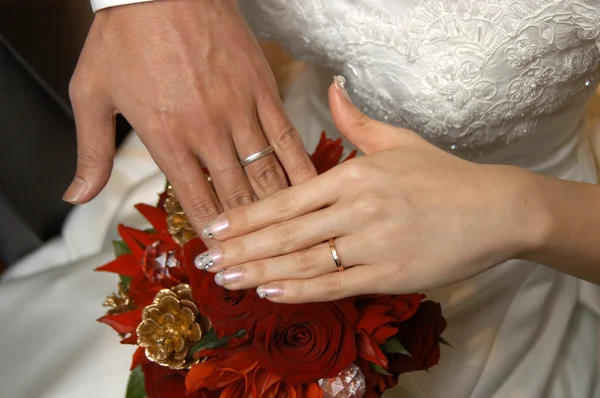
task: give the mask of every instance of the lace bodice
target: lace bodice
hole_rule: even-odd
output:
[[[241,0],[240,5],[256,35],[281,42],[298,58],[331,68],[347,77],[350,84],[353,101],[375,118],[416,131],[431,142],[448,150],[469,153],[483,153],[518,142],[528,135],[547,136],[549,130],[573,130],[568,121],[580,117],[582,108],[598,83],[600,75],[600,2],[596,0]],[[567,108],[573,115],[557,123],[553,115]]]

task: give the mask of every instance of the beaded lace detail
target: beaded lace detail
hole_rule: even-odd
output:
[[[600,79],[600,1],[589,0],[375,0],[367,7],[364,0],[327,1],[321,0],[241,0],[240,4],[254,30],[260,37],[280,41],[298,58],[329,67],[347,76],[351,87],[353,101],[375,118],[416,131],[431,142],[447,149],[462,149],[482,152],[510,143],[535,130],[540,118],[590,96]]]

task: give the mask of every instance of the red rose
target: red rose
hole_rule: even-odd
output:
[[[222,337],[234,334],[240,330],[246,328],[251,320],[252,312],[257,296],[255,290],[241,291],[231,291],[216,284],[214,280],[214,274],[195,268],[194,259],[206,249],[204,245],[200,239],[193,239],[184,246],[184,264],[189,280],[195,302],[201,314],[210,319],[218,336]]]
[[[411,355],[396,354],[389,358],[389,368],[391,372],[397,375],[408,372],[420,370],[426,370],[439,363],[440,353],[440,343],[441,335],[446,327],[446,321],[442,315],[440,304],[431,301],[427,301],[422,303],[414,316],[408,320],[399,325],[398,338]]]
[[[202,391],[198,391],[187,394],[186,390],[185,379],[185,371],[176,371],[159,365],[154,363],[145,363],[141,365],[144,376],[145,393],[148,398],[215,398],[219,396],[218,392]]]
[[[426,296],[422,294],[407,294],[405,295],[377,295],[361,296],[356,299],[356,307],[360,310],[366,305],[378,305],[387,307],[389,310],[385,314],[394,318],[395,322],[402,322],[412,317],[418,309],[421,302]]]
[[[260,366],[277,375],[281,376],[287,384],[296,385],[312,382],[324,377],[335,377],[355,360],[357,355],[354,326],[358,319],[358,314],[351,300],[344,300],[335,302],[325,303],[293,305],[278,304],[270,307],[271,311],[266,312],[265,317],[259,319],[256,323],[252,348]]]

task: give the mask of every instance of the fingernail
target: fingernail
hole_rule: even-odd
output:
[[[203,253],[197,256],[195,260],[195,266],[199,269],[208,270],[219,263],[222,259],[223,255],[221,249],[218,247],[214,247]]]
[[[282,296],[284,292],[282,287],[279,285],[268,285],[266,286],[261,286],[256,289],[257,293],[260,298],[271,298],[278,297]]]
[[[219,216],[214,220],[210,223],[205,226],[202,231],[202,237],[208,239],[212,239],[222,235],[229,230],[229,220],[223,216]]]
[[[72,182],[63,196],[63,200],[67,202],[74,203],[78,201],[85,193],[87,189],[87,183],[82,179],[78,177],[75,177]]]
[[[240,282],[243,278],[244,274],[244,270],[240,268],[235,269],[222,270],[215,275],[215,281],[218,285],[223,286],[233,283]]]
[[[345,87],[346,81],[346,80],[343,76],[339,75],[338,76],[334,76],[334,84],[335,86],[343,95],[351,104],[353,102],[352,101]]]

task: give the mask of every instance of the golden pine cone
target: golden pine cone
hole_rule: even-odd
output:
[[[120,314],[131,311],[135,308],[133,301],[129,296],[128,291],[124,284],[122,282],[118,284],[118,292],[108,296],[103,304],[104,307],[109,307],[111,308],[107,311],[107,315],[115,315]]]
[[[165,211],[167,212],[167,218],[168,230],[175,241],[182,247],[189,241],[197,237],[197,234],[187,218],[170,184],[167,187],[167,197],[164,204]]]
[[[170,289],[164,289],[158,292],[153,303],[145,308],[142,313],[142,321],[137,329],[138,345],[146,349],[146,357],[152,361],[172,369],[187,369],[200,361],[188,356],[189,350],[193,344],[201,339],[204,332],[210,331],[211,325],[207,320],[200,316],[197,308],[192,299],[191,289],[188,285],[182,284]]]

